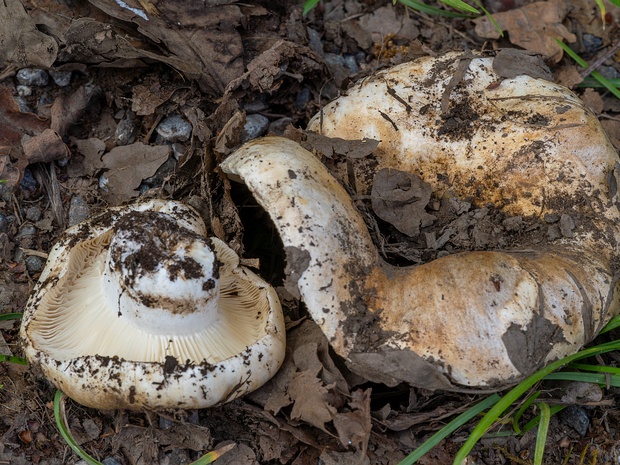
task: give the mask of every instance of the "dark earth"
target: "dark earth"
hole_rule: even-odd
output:
[[[545,62],[529,61],[529,71],[554,80],[574,89],[595,112],[616,148],[620,148],[620,101],[604,89],[578,85],[588,73],[563,54],[552,38],[561,38],[596,70],[608,78],[620,78],[620,9],[607,2],[603,17],[594,0],[561,1],[489,0],[481,2],[507,33],[501,38],[488,19],[430,16],[384,0],[324,0],[304,17],[302,2],[218,2],[75,0],[7,0],[0,4],[0,313],[21,312],[51,248],[63,230],[107,207],[149,197],[181,199],[197,209],[213,234],[226,242],[277,288],[284,306],[288,332],[288,356],[278,375],[255,393],[220,407],[196,411],[158,412],[98,411],[67,401],[68,423],[75,438],[89,454],[109,465],[186,464],[231,442],[237,446],[217,460],[217,464],[396,464],[446,423],[485,397],[372,384],[346,371],[285,281],[285,252],[268,218],[242,186],[229,184],[216,165],[244,141],[266,134],[299,135],[310,118],[351,83],[377,70],[424,55],[458,51],[524,48]],[[474,204],[470,199],[434,197],[428,186],[412,174],[391,171],[379,174],[371,195],[355,197],[381,253],[391,263],[406,265],[422,263],[456,251],[512,248],[571,236],[580,220],[567,214],[534,218],[508,217],[492,206]],[[536,387],[548,404],[568,406],[551,419],[544,464],[617,464],[620,457],[620,390],[584,383],[546,382]],[[74,464],[80,461],[57,431],[51,406],[55,388],[22,365],[0,363],[0,464]],[[536,435],[535,429],[523,434],[490,434],[476,446],[467,464],[532,464]],[[332,164],[346,158],[365,159],[373,145],[312,139],[310,134],[302,136]],[[426,465],[448,465],[475,425],[471,421],[417,462]],[[0,322],[0,353],[20,356],[17,321]],[[444,127],[447,136],[472,115],[464,108],[446,115]],[[394,197],[394,186],[413,186],[414,198]],[[610,353],[595,362],[618,366],[620,354]],[[513,432],[510,420],[491,431]],[[620,337],[614,330],[598,339],[597,343]],[[529,408],[522,423],[538,413]]]

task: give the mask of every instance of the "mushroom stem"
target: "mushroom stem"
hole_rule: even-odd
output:
[[[350,368],[370,380],[393,385],[403,381],[426,388],[459,390],[463,387],[500,388],[526,377],[543,364],[573,352],[592,338],[611,315],[619,312],[618,294],[607,255],[595,251],[586,243],[548,247],[543,250],[501,252],[493,251],[457,253],[415,267],[399,268],[385,263],[379,256],[364,222],[347,193],[317,158],[289,139],[269,137],[248,143],[224,161],[221,167],[232,179],[244,182],[275,223],[287,252],[288,265],[299,279],[298,288],[311,316],[322,328],[336,352],[344,357]]]

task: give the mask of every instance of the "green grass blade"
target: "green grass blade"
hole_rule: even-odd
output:
[[[523,414],[527,409],[538,397],[542,391],[537,391],[529,397],[518,410],[513,419],[513,429],[517,434],[521,434],[521,430],[518,424],[520,419]]]
[[[602,329],[599,333],[599,335],[607,332],[620,326],[620,315],[613,317]],[[610,82],[615,81],[616,85],[620,85],[620,79],[613,79],[615,80],[610,80]],[[587,77],[584,81],[584,82],[589,79],[592,79]]]
[[[536,384],[548,375],[572,361],[620,349],[620,341],[613,341],[585,349],[552,363],[530,376],[516,386],[501,398],[481,419],[455,457],[453,464],[460,465],[483,435],[512,404]]]
[[[616,98],[620,99],[620,90],[614,86],[611,82],[604,77],[597,71],[592,71],[591,76],[595,79],[604,87],[612,93]],[[577,63],[584,68],[588,68],[589,67],[588,63],[572,50],[568,45],[557,39],[554,39],[563,50]]]
[[[404,5],[417,11],[431,15],[438,16],[450,17],[455,18],[459,18],[472,17],[468,14],[454,12],[430,6],[420,1],[416,0],[398,0],[398,2]]]
[[[474,14],[480,14],[480,12],[475,8],[461,0],[441,0],[441,2],[448,6],[458,10],[468,12]]]
[[[491,406],[501,398],[498,394],[493,394],[461,414],[437,432],[399,463],[399,465],[409,465],[413,464],[445,438],[451,434],[474,417]]]
[[[0,354],[0,362],[5,362],[23,365],[26,366],[28,365],[28,361],[24,358],[19,357]]]
[[[8,313],[4,314],[1,314],[0,317],[0,321],[5,321],[21,319],[22,317],[22,313]]]
[[[527,423],[523,427],[523,434],[524,434],[539,424],[541,418],[540,414],[533,418]],[[550,415],[552,416],[558,413],[566,408],[566,405],[556,405],[551,407],[550,408]]]
[[[609,373],[617,375],[620,375],[620,368],[616,367],[603,366],[587,364],[572,363],[567,366],[572,369],[589,371],[603,373]]]
[[[102,463],[96,460],[88,454],[79,446],[70,433],[66,419],[66,415],[64,401],[66,396],[61,390],[57,390],[54,397],[54,414],[57,426],[62,436],[69,446],[80,458],[84,460],[90,465],[103,465]]]
[[[319,2],[319,0],[306,0],[303,5],[303,16],[305,16],[313,9],[314,9]]]
[[[229,444],[206,454],[202,457],[196,461],[189,464],[190,465],[206,465],[211,463],[220,457],[227,452],[234,448],[236,445],[234,442],[233,444]]]
[[[535,465],[542,465],[543,461],[544,452],[548,435],[548,430],[551,416],[549,407],[545,402],[541,402],[536,405],[540,408],[540,421],[536,440],[535,453],[533,463]]]
[[[620,387],[620,375],[574,372],[559,372],[557,373],[551,373],[544,378],[547,380],[563,380],[585,382],[606,385],[608,382],[610,386],[616,387]]]

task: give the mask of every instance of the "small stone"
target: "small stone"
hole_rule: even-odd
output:
[[[8,219],[4,214],[0,213],[0,232],[6,232],[8,228],[9,224],[9,220]]]
[[[261,136],[267,131],[269,124],[269,119],[263,115],[257,114],[253,114],[246,117],[246,122],[244,126],[245,136],[242,142],[246,142]]]
[[[128,145],[136,141],[137,129],[132,117],[130,115],[125,118],[121,120],[117,126],[115,133],[115,137],[117,142],[117,145],[121,146]]]
[[[297,95],[295,103],[296,107],[300,110],[303,110],[311,99],[311,92],[310,88],[306,87],[303,87],[299,92]]]
[[[15,99],[19,107],[21,113],[32,113],[32,110],[30,106],[28,101],[23,97],[18,95]]]
[[[116,458],[112,457],[106,457],[102,462],[103,465],[122,465]]]
[[[507,231],[517,232],[523,228],[523,220],[521,216],[514,216],[516,217],[512,217],[505,219],[502,223],[504,227],[505,227]]]
[[[98,182],[98,187],[102,190],[106,191],[107,193],[107,188],[109,181],[107,177],[106,178],[105,173],[104,173],[100,175]]]
[[[270,123],[268,128],[268,132],[279,136],[283,135],[285,131],[293,122],[292,118],[286,117],[282,117]]]
[[[92,419],[88,418],[82,422],[82,425],[87,435],[93,440],[97,439],[100,435],[101,432],[99,427],[97,425]]]
[[[602,46],[603,42],[601,38],[585,32],[582,36],[582,43],[584,47],[586,54],[590,54],[594,53]]]
[[[550,224],[555,223],[559,221],[560,217],[557,213],[548,213],[544,215],[543,219],[546,223]]]
[[[80,223],[88,218],[89,214],[89,206],[85,200],[78,196],[74,196],[71,198],[68,216],[68,225],[69,227]]]
[[[571,216],[567,214],[562,214],[560,218],[560,230],[563,236],[569,238],[574,237],[574,230],[576,226],[575,222]]]
[[[314,29],[308,27],[307,32],[310,46],[318,53],[322,56],[324,52],[323,45],[321,41],[321,37],[319,33]]]
[[[19,229],[15,237],[16,239],[20,239],[30,238],[37,234],[37,228],[32,224],[28,223],[24,223]]]
[[[581,436],[585,436],[589,427],[590,421],[587,413],[583,407],[576,405],[570,405],[560,413],[560,418],[563,423],[572,428]]]
[[[359,72],[359,68],[358,64],[354,55],[349,54],[345,54],[344,59],[344,65],[349,71],[352,75],[357,73]]]
[[[39,273],[43,270],[46,260],[41,257],[33,255],[30,255],[25,258],[25,264],[27,271],[31,274]]]
[[[40,208],[35,206],[28,207],[25,213],[25,218],[30,221],[33,222],[39,221],[41,219],[42,215]]]
[[[19,83],[23,85],[37,86],[41,87],[47,85],[49,81],[49,75],[45,70],[36,68],[22,68],[17,72],[16,76]]]
[[[559,226],[554,224],[554,225],[549,226],[547,232],[547,238],[550,242],[551,241],[558,239],[562,237],[562,234]]]
[[[173,115],[166,118],[160,122],[156,129],[156,131],[164,140],[169,142],[186,141],[190,138],[192,131],[192,126],[184,119],[178,115]]]
[[[26,169],[20,183],[20,188],[24,191],[30,192],[34,192],[37,188],[38,184],[32,173],[29,169]]]
[[[267,104],[265,95],[261,94],[252,100],[248,102],[243,105],[244,110],[249,114],[257,113],[265,110],[268,108],[268,104]]]
[[[56,85],[60,87],[64,87],[69,85],[71,81],[72,73],[71,71],[62,71],[50,70],[49,73]]]
[[[166,417],[159,416],[159,425],[160,429],[164,430],[168,430],[174,426],[174,421],[173,421],[168,418],[164,418]]]
[[[26,97],[31,95],[32,93],[32,89],[30,86],[22,85],[17,85],[16,88],[17,92],[20,97]]]

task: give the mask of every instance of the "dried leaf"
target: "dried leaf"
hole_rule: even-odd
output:
[[[58,45],[55,39],[38,30],[34,22],[27,13],[19,0],[2,0],[0,4],[0,59],[21,67],[50,67],[56,59],[58,49]]]
[[[105,175],[108,181],[106,200],[113,205],[118,205],[134,197],[138,194],[136,190],[144,179],[154,175],[158,168],[167,160],[171,150],[168,145],[150,146],[138,142],[130,145],[116,147],[102,157],[103,167],[108,169]]]
[[[0,90],[0,147],[4,146],[13,147],[18,146],[24,134],[33,136],[39,134],[48,128],[48,123],[31,113],[22,113],[17,103],[13,98],[11,90],[3,86]]]
[[[33,137],[24,136],[22,140],[23,155],[17,156],[22,162],[21,166],[26,166],[27,164],[41,162],[50,162],[56,160],[65,158],[69,155],[69,151],[59,134],[55,131],[51,129],[46,129],[40,134]]]
[[[342,445],[346,447],[352,446],[363,455],[365,455],[370,437],[372,425],[370,411],[371,389],[364,390],[358,389],[352,393],[352,398],[349,404],[353,411],[343,413],[339,413],[334,417],[333,422],[338,434],[339,439]]]
[[[206,6],[202,3],[176,1],[158,2],[156,7],[147,2],[137,2],[129,7],[128,3],[111,0],[90,0],[91,3],[112,17],[137,24],[140,33],[167,49],[168,53],[161,54],[146,50],[137,50],[141,56],[169,64],[177,69],[190,79],[196,79],[204,91],[212,95],[221,95],[228,83],[243,73],[243,45],[239,34],[236,29],[245,17],[237,5],[229,5]],[[150,5],[153,9],[145,10],[144,5]]]
[[[294,403],[291,413],[291,418],[301,420],[325,431],[325,423],[332,421],[336,413],[336,409],[325,400],[328,390],[317,376],[318,370],[315,372],[308,370],[295,373],[288,389],[289,394]]]
[[[51,108],[51,120],[50,127],[54,130],[61,136],[65,136],[68,129],[75,124],[90,101],[92,96],[95,92],[95,88],[91,86],[80,86],[77,90],[70,94],[63,94],[56,98]]]
[[[496,13],[492,16],[501,29],[509,33],[510,42],[526,49],[543,55],[550,58],[553,63],[557,63],[562,58],[563,52],[560,46],[556,43],[555,39],[565,39],[569,42],[576,42],[576,37],[562,23],[568,11],[568,7],[565,0],[548,0],[550,1],[537,2],[505,12]],[[501,36],[491,20],[485,15],[473,21],[476,23],[475,32],[482,37],[497,39]]]

